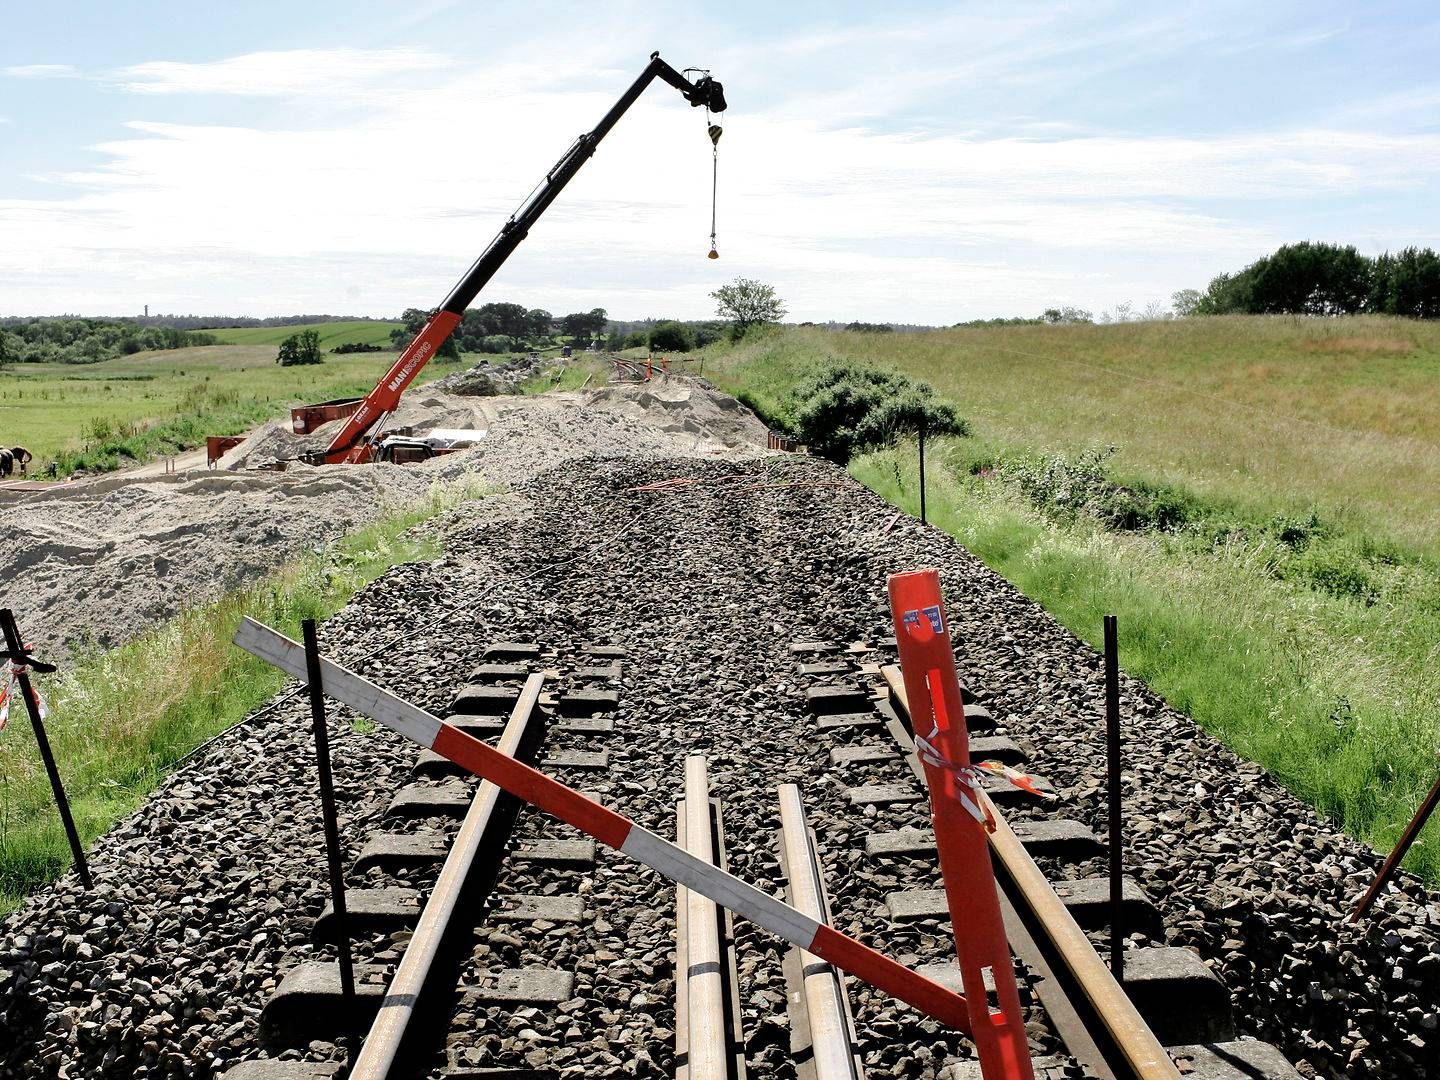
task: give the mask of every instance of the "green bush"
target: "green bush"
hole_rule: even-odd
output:
[[[650,329],[648,343],[652,350],[683,353],[691,351],[695,346],[694,336],[687,326],[672,320],[658,322]]]
[[[1330,543],[1313,545],[1294,561],[1291,570],[1314,589],[1339,597],[1356,600],[1367,605],[1375,604],[1379,597],[1379,588],[1363,556],[1351,548],[1338,544]]]
[[[504,335],[487,335],[477,340],[478,352],[486,354],[503,354],[511,352],[516,347],[514,338]]]
[[[1190,494],[1171,487],[1141,483],[1121,484],[1110,478],[1104,466],[1119,448],[1112,446],[1101,449],[1093,449],[1072,457],[1060,453],[1047,457],[1019,457],[997,460],[987,471],[1018,488],[1037,509],[1068,519],[1084,514],[1112,531],[1177,531],[1203,518],[1205,511]],[[1228,525],[1220,532],[1228,533]]]
[[[313,330],[304,330],[285,338],[280,345],[276,361],[283,366],[319,364],[324,361],[319,345],[319,333]]]
[[[930,435],[969,435],[969,424],[957,414],[952,404],[936,399],[932,387],[899,374],[859,365],[831,362],[796,387],[793,425],[799,438],[814,451],[843,465],[862,450],[891,445],[900,434],[923,430]]]
[[[692,325],[692,329],[696,348],[702,348],[723,339],[725,335],[725,328],[722,324],[701,323]]]

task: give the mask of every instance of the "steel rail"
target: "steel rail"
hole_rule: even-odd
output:
[[[803,949],[799,949],[799,975],[810,1032],[811,1061],[815,1080],[863,1080],[864,1073],[855,1053],[853,1026],[846,998],[843,977],[833,966]],[[783,785],[778,788],[781,818],[781,851],[791,905],[822,923],[830,923],[829,905],[811,831],[808,827],[798,785]]]
[[[725,1080],[728,1074],[725,1031],[724,985],[717,904],[694,890],[686,890],[686,956],[688,1077],[692,1080]],[[685,848],[692,853],[708,860],[713,858],[714,842],[711,825],[709,792],[705,757],[690,754],[685,761]]]
[[[986,799],[997,825],[989,840],[1012,947],[1025,963],[1035,966],[1025,953],[1031,945],[1040,953],[1049,977],[1038,980],[1035,988],[1071,1053],[1085,1065],[1114,1080],[1178,1080],[1181,1074],[1125,992],[993,803]],[[895,707],[909,716],[908,701],[899,665],[886,665],[881,672]],[[891,725],[891,733],[918,769],[912,744],[905,732]],[[1018,929],[1028,931],[1028,942],[1015,933]]]
[[[678,883],[676,890],[676,1080],[746,1080],[731,914],[703,895]],[[677,803],[677,837],[689,853],[723,868],[727,865],[720,802],[709,797],[706,757],[696,754],[685,758],[684,798]]]
[[[351,1080],[387,1080],[394,1070],[402,1045],[463,892],[472,875],[479,853],[492,839],[492,822],[503,791],[487,780],[481,783],[441,870],[434,887],[350,1074]],[[538,713],[538,704],[545,676],[536,672],[527,678],[497,745],[501,752],[514,757],[519,752]]]

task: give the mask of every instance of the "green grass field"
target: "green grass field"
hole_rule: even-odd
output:
[[[206,434],[238,434],[265,420],[285,414],[292,405],[366,393],[394,361],[394,352],[326,356],[323,364],[281,367],[275,363],[275,345],[215,345],[211,346],[138,354],[93,365],[19,365],[0,375],[0,445],[24,445],[36,455],[33,472],[58,459],[64,474],[76,468],[118,468],[152,456],[203,445]],[[417,385],[454,370],[454,365],[436,362],[421,372]]]
[[[933,451],[931,517],[1087,641],[1099,643],[1103,613],[1120,615],[1123,664],[1169,700],[1361,838],[1387,849],[1436,775],[1440,723],[1440,454],[1440,325],[1373,317],[1327,320],[1229,317],[1107,326],[976,328],[920,334],[861,335],[796,329],[713,350],[706,375],[782,419],[795,381],[830,358],[896,368],[929,382],[973,422],[974,438],[940,441]],[[1117,446],[1106,468],[1127,491],[1166,489],[1192,520],[1175,529],[1117,531],[1083,509],[1061,512],[1014,478],[1070,475],[1083,452]],[[852,461],[851,473],[912,512],[917,502],[914,446],[901,446]],[[1431,825],[1406,864],[1440,881],[1440,825]]]
[[[312,329],[318,332],[322,350],[328,351],[338,345],[348,343],[371,344],[391,348],[390,331],[403,325],[397,321],[349,320],[301,326],[259,327],[208,329],[202,332],[212,334],[220,344],[278,346],[284,339],[301,330]]]

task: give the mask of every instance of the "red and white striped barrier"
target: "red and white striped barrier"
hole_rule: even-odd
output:
[[[677,846],[619,814],[330,661],[321,659],[324,693],[518,797],[677,882],[956,1030],[969,1032],[969,1016],[965,998]],[[302,681],[308,678],[304,646],[247,617],[239,624],[234,644]]]

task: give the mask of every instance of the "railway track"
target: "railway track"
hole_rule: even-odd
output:
[[[446,559],[393,572],[326,627],[326,654],[489,739],[500,738],[532,676],[542,676],[529,736],[514,751],[662,836],[677,836],[677,804],[685,799],[687,757],[703,756],[711,811],[711,854],[740,878],[829,920],[908,966],[946,972],[955,961],[922,785],[911,768],[904,708],[884,679],[896,657],[880,614],[887,567],[936,564],[945,571],[977,753],[1051,775],[1062,812],[1006,788],[993,791],[1016,842],[994,852],[1004,885],[1027,1036],[1046,1077],[1124,1075],[1101,1029],[1116,1010],[1096,1004],[1028,925],[1019,895],[1040,876],[1089,947],[1103,932],[1103,802],[1096,793],[1100,704],[1094,654],[1060,633],[958,549],[811,462],[816,482],[765,486],[734,465],[624,461],[555,474],[526,493],[534,514],[520,523],[457,522]],[[64,1046],[55,1020],[33,1013],[51,1056],[13,1075],[39,1077],[50,1063],[73,1061],[71,1075],[104,1075],[107,1059],[156,1080],[197,1059],[196,1076],[346,1076],[370,1031],[398,969],[434,940],[436,989],[419,992],[392,1063],[395,1075],[669,1077],[692,1067],[690,1006],[676,980],[677,891],[661,877],[525,808],[477,848],[447,936],[421,926],[480,785],[384,736],[332,723],[363,1008],[344,1012],[326,912],[306,716],[292,701],[219,743],[174,781],[95,866],[110,891],[95,900],[58,894],[40,914],[63,926],[22,961],[57,972],[40,1002],[85,1021]],[[1237,1031],[1264,1035],[1321,1076],[1344,1077],[1343,1054],[1388,1062],[1375,1075],[1409,1077],[1426,1046],[1382,1039],[1405,1015],[1340,1016],[1323,995],[1348,971],[1426,975],[1402,950],[1424,936],[1393,920],[1364,937],[1332,935],[1358,956],[1298,977],[1271,943],[1294,941],[1315,968],[1320,862],[1265,838],[1299,819],[1278,790],[1132,684],[1126,689],[1137,786],[1126,794],[1136,816],[1126,982],[1155,1043],[1172,1050],[1215,1043],[1226,1053],[1178,1051],[1181,1076],[1294,1076]],[[725,1075],[962,1078],[975,1053],[969,1040],[868,986],[800,956],[740,918],[718,930]],[[1303,896],[1236,895],[1240,872],[1212,852],[1242,836],[1264,854],[1259,872]],[[146,995],[181,1020],[151,1050],[143,1040],[166,1020],[127,1023],[114,1011]],[[1190,965],[1193,976],[1170,981],[1201,1004],[1163,996],[1163,966],[1144,981],[1150,954]],[[149,917],[177,944],[163,962],[137,940]],[[66,932],[108,955],[67,958]],[[624,643],[625,658],[586,653],[594,640]],[[401,634],[398,648],[370,661],[374,640]],[[808,859],[798,844],[797,809],[813,835]],[[102,928],[66,916],[70,909],[108,916]],[[1195,779],[1213,792],[1191,809]],[[1219,885],[1196,888],[1197,865]],[[1149,781],[1178,776],[1178,793]],[[215,916],[244,904],[244,921]]]
[[[261,1015],[262,1040],[273,1050],[341,1044],[345,1061],[310,1061],[292,1056],[245,1061],[226,1073],[227,1080],[289,1080],[293,1078],[527,1077],[567,1075],[567,1044],[588,1039],[577,1025],[556,1041],[524,1024],[541,1010],[564,1011],[577,996],[575,973],[557,962],[557,949],[584,921],[596,854],[592,841],[549,834],[566,828],[526,809],[488,781],[466,789],[452,764],[428,750],[415,761],[416,782],[399,791],[389,809],[395,826],[366,840],[351,873],[366,884],[347,892],[347,931],[362,955],[348,994],[337,961],[311,961],[287,972]],[[1161,923],[1147,897],[1127,881],[1124,919],[1133,943],[1124,986],[1113,978],[1089,939],[1106,928],[1098,878],[1071,874],[1104,852],[1097,837],[1073,820],[1035,817],[1026,793],[997,783],[988,793],[999,821],[991,842],[1006,926],[1034,1023],[1051,1031],[1064,1051],[1036,1059],[1041,1076],[1087,1075],[1107,1080],[1157,1080],[1179,1076],[1288,1079],[1298,1076],[1273,1046],[1236,1038],[1225,988],[1191,952],[1157,945]],[[933,882],[935,855],[921,766],[915,753],[902,679],[886,644],[799,642],[791,647],[806,701],[834,769],[862,780],[844,792],[859,819],[908,819],[899,828],[847,833],[845,839],[905,883]],[[493,644],[452,704],[451,722],[561,776],[607,768],[606,751],[551,748],[550,731],[576,738],[610,737],[615,719],[596,715],[619,704],[616,692],[581,685],[619,679],[621,650],[598,648],[566,673],[568,690],[547,695],[546,678],[560,676],[557,658],[530,644]],[[684,1080],[737,1080],[767,1074],[747,1062],[747,1033],[738,972],[742,964],[733,915],[700,894],[678,886],[675,896],[673,1075]],[[790,1072],[807,1080],[862,1080],[866,1047],[884,1034],[857,1028],[845,975],[805,950],[790,948],[782,961]],[[807,821],[801,787],[783,783],[774,789],[780,822],[772,857],[788,901],[811,918],[833,924],[821,840]],[[730,870],[723,798],[713,792],[705,754],[687,754],[675,801],[676,841],[702,860]],[[890,891],[885,902],[892,927],[927,922],[940,929],[949,917],[941,889],[908,887]],[[975,759],[1022,764],[1024,751],[994,729],[996,720],[967,688]],[[529,893],[510,879],[527,860],[547,866],[543,890]],[[918,965],[932,979],[961,990],[953,956]],[[330,946],[343,930],[328,905],[314,925],[315,942]],[[974,1059],[947,1066],[947,1080],[981,1075]],[[462,814],[451,838],[432,824]],[[1019,809],[1013,827],[1000,810],[1008,803]],[[550,962],[525,964],[527,954]]]
[[[1123,918],[1134,947],[1126,950],[1124,985],[1114,977],[1091,941],[1106,931],[1113,912],[1107,901],[1108,879],[1089,872],[1105,853],[1103,842],[1079,821],[1036,815],[1045,805],[997,776],[986,788],[998,823],[990,845],[1007,933],[1020,970],[1067,1050],[1088,1074],[1108,1080],[1145,1080],[1182,1075],[1219,1078],[1289,1080],[1300,1076],[1278,1050],[1264,1042],[1237,1039],[1227,991],[1192,951],[1165,947],[1159,912],[1133,879],[1123,885]],[[911,782],[857,784],[847,796],[855,807],[919,807],[914,820],[893,831],[872,833],[865,839],[866,856],[880,862],[936,863],[933,833],[923,826],[927,808],[924,770],[916,754],[903,681],[890,638],[875,645],[804,642],[793,645],[800,677],[825,679],[805,694],[818,727],[836,738],[829,760],[838,768],[891,776],[903,766]],[[1020,746],[998,732],[995,717],[976,698],[976,688],[964,688],[973,760],[1023,766],[1027,756]],[[943,891],[934,888],[897,890],[886,901],[895,919],[947,918]],[[928,974],[961,989],[953,962],[929,968]],[[1013,827],[1004,815],[1007,805],[1021,811]],[[1063,1061],[1048,1060],[1041,1067],[1063,1069]]]
[[[468,784],[453,764],[428,751],[415,759],[412,781],[393,796],[383,828],[365,839],[350,870],[345,928],[356,954],[354,994],[346,994],[338,961],[329,959],[342,930],[329,903],[314,923],[313,939],[328,958],[298,964],[283,975],[260,1016],[260,1040],[274,1056],[242,1062],[224,1074],[230,1078],[350,1076],[384,1078],[466,1074],[467,1064],[449,1049],[451,1029],[497,1013],[561,1005],[573,995],[574,975],[553,965],[499,965],[500,951],[474,942],[478,932],[509,940],[516,928],[539,937],[585,918],[580,885],[594,869],[595,843],[538,817],[491,783]],[[602,684],[619,675],[622,650],[597,645],[567,671],[570,690],[547,693],[547,674],[531,668],[556,660],[528,643],[493,644],[450,708],[452,722],[517,757],[579,780],[607,766],[607,752],[592,745],[614,730],[607,713],[616,696]],[[344,1062],[297,1060],[295,1051],[335,1043],[347,1050]],[[528,870],[544,877],[543,891],[527,892],[514,881]]]

